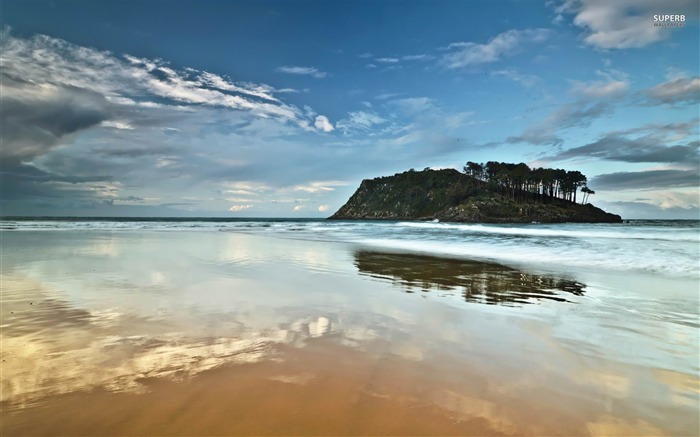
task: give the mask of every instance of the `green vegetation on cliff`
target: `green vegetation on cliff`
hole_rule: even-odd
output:
[[[364,180],[350,199],[330,219],[428,220],[437,219],[442,221],[495,223],[528,222],[556,223],[561,222],[621,222],[620,216],[607,213],[589,204],[579,204],[574,201],[577,187],[586,188],[581,192],[592,192],[585,185],[585,176],[578,172],[553,173],[554,178],[535,181],[533,175],[544,175],[548,169],[530,170],[527,166],[490,162],[486,165],[476,164],[483,169],[480,173],[473,173],[469,166],[465,166],[465,174],[453,169],[416,171],[412,170],[390,176]]]

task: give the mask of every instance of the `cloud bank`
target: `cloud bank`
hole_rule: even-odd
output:
[[[303,112],[293,105],[284,104],[275,94],[279,91],[269,85],[234,82],[214,73],[188,68],[176,70],[163,61],[135,57],[127,54],[120,58],[112,53],[75,45],[59,39],[38,35],[28,39],[17,38],[6,32],[3,36],[1,44],[3,65],[3,75],[14,81],[12,85],[17,92],[29,95],[41,93],[43,87],[67,87],[87,93],[92,92],[110,101],[114,106],[150,108],[185,106],[180,109],[196,106],[216,107],[248,112],[258,117],[275,119],[303,126],[308,123]]]
[[[127,54],[122,56],[74,44],[44,35],[22,38],[13,36],[7,28],[1,35],[0,50],[3,69],[0,73],[1,134],[0,169],[2,202],[6,212],[35,213],[43,208],[56,208],[102,214],[104,209],[115,205],[140,204],[143,211],[154,215],[154,207],[181,208],[207,204],[216,209],[217,197],[206,193],[205,186],[231,178],[239,180],[257,175],[263,177],[277,167],[295,162],[281,153],[269,158],[265,155],[285,147],[283,138],[332,131],[334,126],[326,116],[285,103],[279,95],[288,92],[268,85],[233,81],[221,75],[191,68],[174,68],[163,60],[141,58]],[[193,189],[204,183],[191,201],[182,201],[181,192]],[[261,155],[270,165],[260,168],[254,167],[263,145],[269,150]],[[231,211],[247,210],[253,203],[244,203]],[[160,195],[144,194],[158,187]],[[7,209],[8,204],[20,209]]]

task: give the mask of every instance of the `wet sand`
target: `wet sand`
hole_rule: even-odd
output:
[[[350,246],[232,234],[160,233],[51,234],[4,234],[2,274],[2,435],[471,435],[648,436],[697,434],[699,382],[692,360],[697,353],[697,327],[628,318],[617,307],[605,304],[605,291],[574,277],[559,277],[492,264],[397,253],[383,253]]]
[[[59,396],[36,408],[5,416],[3,426],[5,435],[346,435],[421,435],[428,434],[451,435],[501,435],[491,417],[459,418],[459,411],[448,411],[426,400],[421,400],[427,385],[431,392],[440,389],[444,391],[445,402],[451,402],[448,385],[420,376],[429,369],[402,366],[399,360],[388,359],[383,363],[370,362],[359,354],[331,344],[315,343],[302,350],[284,348],[275,355],[283,359],[209,370],[188,381],[178,382],[160,379],[142,381],[146,390],[144,394],[112,393],[100,390],[92,392]]]
[[[517,435],[624,435],[629,430],[637,435],[661,435],[661,431],[646,423],[626,423],[624,419],[610,417],[610,422],[588,422],[580,404],[573,412],[571,400],[564,396],[549,400],[513,398],[511,393],[494,391],[490,382],[453,362],[432,363],[409,361],[390,353],[376,359],[325,339],[311,340],[303,349],[280,346],[272,356],[276,358],[255,363],[219,367],[179,382],[162,378],[142,379],[142,393],[115,393],[101,389],[56,396],[45,400],[35,407],[14,411],[3,416],[4,435],[361,435],[465,435],[486,436]],[[525,391],[534,394],[540,392],[547,398],[546,391],[533,386]]]

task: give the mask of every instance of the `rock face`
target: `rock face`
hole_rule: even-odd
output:
[[[523,193],[517,201],[501,194],[497,188],[452,169],[436,170],[427,169],[423,171],[410,171],[386,177],[364,180],[353,196],[329,219],[348,220],[429,220],[436,219],[449,222],[493,223],[528,223],[532,222],[549,223],[577,222],[584,223],[618,223],[623,221],[620,216],[608,213],[590,204],[583,205],[560,199],[536,199],[532,193]]]

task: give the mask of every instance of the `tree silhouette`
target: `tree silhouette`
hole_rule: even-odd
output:
[[[581,190],[584,194],[582,202],[582,204],[586,204],[588,199],[591,194],[595,194],[595,191],[591,189],[584,185]]]
[[[529,197],[538,201],[546,202],[556,198],[575,203],[577,202],[577,193],[580,187],[584,196],[581,203],[586,203],[589,195],[595,193],[587,187],[587,177],[579,171],[567,171],[563,169],[539,168],[532,170],[524,163],[517,164],[494,161],[489,161],[485,164],[468,161],[463,168],[465,174],[479,181],[484,182],[496,189],[502,194],[519,201]]]

